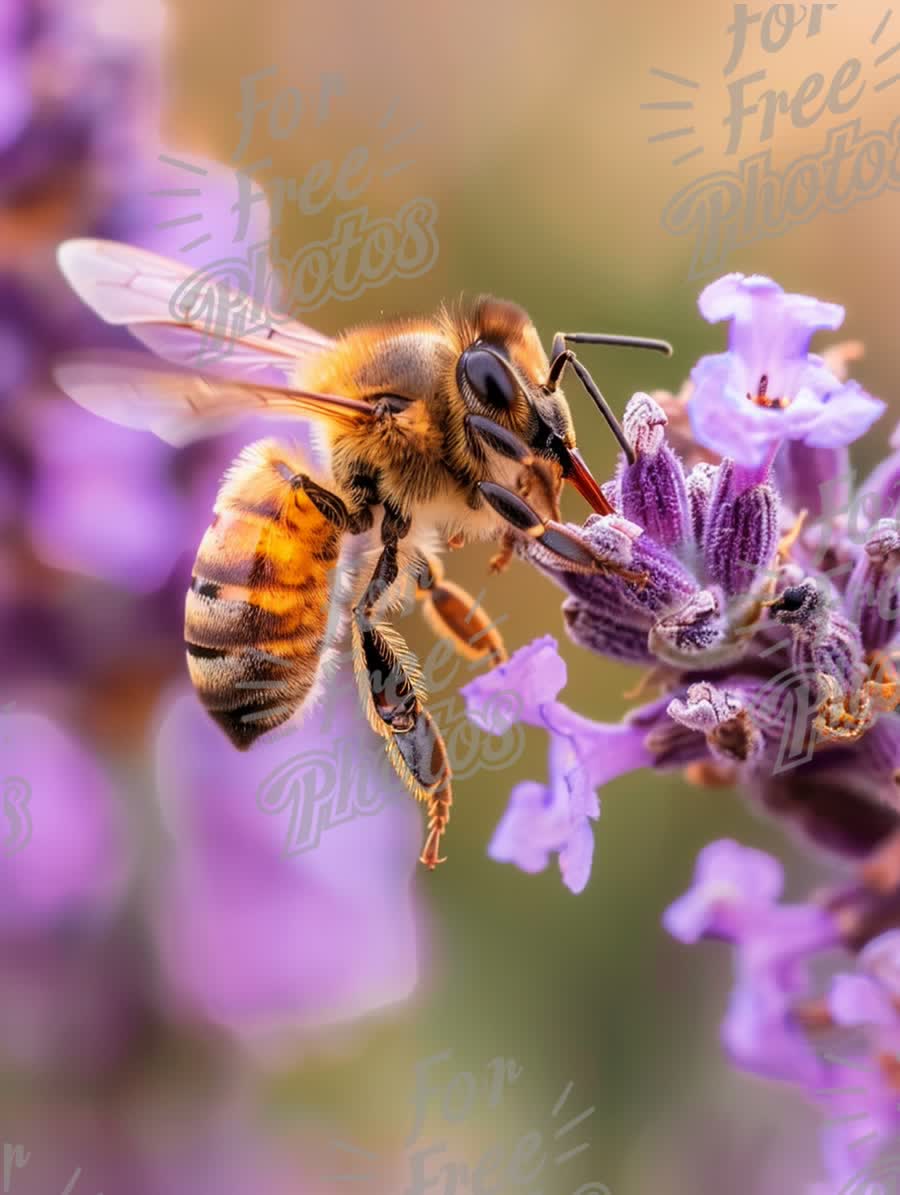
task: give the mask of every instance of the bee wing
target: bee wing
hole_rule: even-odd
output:
[[[211,268],[193,272],[177,262],[120,242],[84,238],[65,241],[56,251],[60,269],[79,297],[107,323],[127,326],[130,332],[157,355],[173,363],[283,382],[301,377],[303,362],[332,345],[335,341],[289,318],[275,323],[249,295],[226,282],[240,275],[248,283],[248,264],[239,260],[215,263],[226,271],[216,279]]]
[[[338,395],[327,395],[290,387],[170,371],[152,364],[138,354],[123,354],[118,357],[70,358],[53,371],[59,387],[86,410],[128,428],[149,430],[168,443],[178,446],[198,437],[220,432],[230,419],[263,414],[279,418],[306,417],[333,427],[352,427],[373,414],[370,404]]]

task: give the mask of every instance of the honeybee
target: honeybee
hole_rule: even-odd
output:
[[[146,428],[175,444],[210,430],[221,416],[255,414],[312,419],[324,439],[330,471],[315,472],[295,447],[270,439],[249,445],[227,471],[197,555],[186,603],[185,633],[189,674],[202,702],[236,747],[243,749],[311,704],[327,680],[337,644],[349,628],[357,686],[369,723],[384,741],[392,766],[414,796],[428,805],[428,831],[420,861],[435,868],[452,801],[450,767],[441,734],[427,710],[421,677],[408,647],[386,620],[402,580],[413,581],[431,624],[469,656],[505,658],[502,640],[488,618],[465,591],[443,577],[437,553],[476,539],[500,542],[492,567],[504,568],[523,537],[572,570],[619,572],[559,521],[562,482],[567,479],[599,514],[613,510],[576,448],[572,417],[560,385],[566,366],[572,365],[630,457],[630,448],[614,415],[569,344],[578,342],[628,345],[672,352],[662,340],[558,333],[549,360],[527,313],[511,302],[484,296],[466,307],[444,308],[430,318],[399,319],[363,326],[331,339],[293,321],[262,321],[241,336],[230,335],[222,361],[234,376],[150,368],[147,359],[63,364],[56,371],[60,386],[83,407],[125,426]],[[121,243],[73,239],[59,247],[60,268],[78,295],[108,323],[127,325],[137,339],[167,361],[194,366],[210,353],[201,293],[187,285],[188,271],[176,263]],[[353,567],[344,567],[351,543]]]

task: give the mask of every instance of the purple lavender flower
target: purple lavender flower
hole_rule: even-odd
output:
[[[587,841],[597,785],[636,766],[700,768],[713,777],[737,780],[760,805],[797,819],[811,838],[854,856],[900,825],[895,802],[885,796],[900,765],[900,721],[890,714],[900,699],[891,668],[871,653],[890,650],[900,634],[900,574],[895,523],[886,519],[871,528],[863,554],[847,538],[846,521],[832,533],[832,552],[857,564],[828,576],[797,520],[784,507],[768,466],[700,462],[687,474],[677,455],[665,445],[666,413],[648,394],[636,394],[626,408],[624,427],[636,460],[622,464],[607,494],[620,514],[590,517],[578,532],[610,566],[610,571],[589,575],[559,570],[528,548],[524,552],[569,595],[562,610],[574,642],[609,658],[654,667],[668,692],[665,699],[632,713],[622,728],[580,720],[567,742],[556,697],[564,681],[564,668],[544,639],[518,653],[497,680],[490,676],[468,687],[471,717],[478,698],[503,685],[516,690],[539,674],[547,688],[542,703],[526,701],[521,720],[551,732],[550,786],[528,784],[518,787],[490,852],[529,871],[543,867],[548,850],[578,853],[577,890],[583,888],[591,861]],[[616,771],[603,776],[586,762],[592,735],[609,746],[620,736],[634,747],[616,754]]]
[[[733,1060],[746,1069],[770,1077],[787,1078],[810,1085],[823,1082],[826,1070],[793,1018],[793,1005],[809,991],[805,960],[839,943],[837,927],[826,911],[813,905],[778,906],[783,880],[782,866],[771,856],[727,840],[707,845],[698,858],[694,886],[668,909],[662,921],[671,934],[689,944],[703,937],[723,939],[735,945],[737,982],[723,1026],[723,1041]]]
[[[671,934],[690,945],[701,938],[722,939],[734,945],[736,983],[722,1027],[722,1040],[734,1064],[754,1073],[792,1083],[822,1105],[827,1115],[823,1133],[823,1152],[829,1182],[816,1187],[824,1195],[857,1188],[848,1186],[865,1173],[900,1126],[900,930],[878,933],[885,920],[895,918],[896,894],[879,894],[865,883],[845,886],[805,904],[781,905],[782,867],[772,856],[725,841],[706,846],[698,859],[694,886],[668,909],[662,920]],[[815,976],[836,951],[857,953],[855,972],[841,970],[831,976],[821,996]],[[835,1030],[863,1030],[865,1039],[851,1048],[831,1043]]]
[[[267,737],[245,754],[238,754],[192,695],[168,702],[156,743],[159,791],[173,832],[170,865],[158,895],[157,930],[165,976],[177,1009],[247,1034],[345,1019],[410,997],[418,978],[417,925],[410,884],[417,857],[418,818],[412,803],[384,759],[383,745],[370,732],[352,685],[337,686],[328,702],[310,713],[294,732]],[[367,778],[377,777],[374,793],[363,794]]]
[[[705,847],[698,856],[693,887],[666,910],[663,919],[664,927],[682,943],[693,944],[707,936],[735,942],[748,938],[754,926],[759,924],[780,896],[783,884],[783,869],[778,861],[766,853],[742,846],[731,840],[721,840]]]
[[[589,878],[593,854],[593,834],[589,824],[601,813],[595,788],[632,769],[651,764],[654,758],[645,745],[645,730],[627,725],[606,727],[581,718],[556,699],[566,682],[566,670],[555,641],[549,635],[520,650],[506,663],[469,683],[462,691],[470,720],[488,732],[498,734],[516,720],[546,730],[550,736],[550,785],[526,782],[514,788],[507,810],[490,843],[489,853],[496,861],[513,863],[527,873],[544,871],[552,854],[557,854],[564,884],[575,893],[582,891]]]
[[[728,319],[731,325],[728,353],[701,358],[691,375],[694,389],[687,405],[696,442],[746,465],[760,465],[784,441],[799,441],[812,448],[839,448],[862,436],[885,409],[884,403],[869,396],[856,382],[839,382],[822,358],[809,353],[809,343],[816,330],[834,330],[843,323],[844,308],[803,296],[786,294],[777,284],[765,277],[730,274],[706,287],[699,299],[700,311],[710,323]]]
[[[856,346],[837,349],[828,363],[807,353],[813,330],[840,324],[841,310],[782,292],[769,280],[730,277],[707,289],[700,304],[706,316],[733,319],[731,353],[699,363],[683,402],[636,394],[626,408],[622,427],[634,453],[603,488],[616,513],[573,527],[609,567],[592,574],[567,571],[527,544],[521,552],[566,592],[563,613],[572,640],[603,657],[644,666],[663,696],[629,713],[617,727],[588,721],[558,702],[566,672],[551,640],[540,639],[465,690],[470,718],[489,728],[482,706],[505,689],[523,693],[517,718],[550,734],[548,783],[519,783],[489,848],[492,857],[538,872],[556,852],[568,887],[580,892],[589,876],[599,785],[634,768],[682,768],[696,782],[736,783],[751,800],[832,852],[865,862],[858,881],[806,902],[782,904],[783,868],[773,857],[726,840],[700,852],[694,884],[664,915],[667,930],[686,944],[709,938],[728,941],[734,949],[735,984],[721,1028],[722,1042],[733,1063],[758,1075],[790,1082],[814,1098],[835,1079],[819,1034],[849,1025],[870,1025],[877,1038],[870,1054],[877,1076],[863,1086],[875,1146],[855,1160],[846,1127],[830,1127],[823,1140],[829,1177],[843,1184],[874,1158],[889,1130],[897,1127],[900,1071],[887,1055],[900,1049],[900,972],[896,934],[877,942],[886,976],[873,975],[874,939],[896,921],[900,883],[900,677],[900,542],[896,517],[900,469],[896,449],[863,486],[867,499],[861,520],[840,504],[851,497],[847,444],[867,429],[883,406],[843,379]],[[838,976],[827,998],[818,983],[824,962],[861,951],[859,974]],[[698,443],[730,454],[717,463],[679,428],[670,440],[669,411],[678,421],[688,407]]]

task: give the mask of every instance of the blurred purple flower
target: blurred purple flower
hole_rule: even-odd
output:
[[[733,1062],[757,1075],[792,1082],[824,1107],[823,1153],[829,1180],[815,1187],[823,1195],[858,1189],[853,1184],[875,1160],[900,1127],[900,931],[872,932],[893,914],[895,897],[890,891],[880,897],[863,885],[845,887],[805,904],[779,905],[783,878],[781,864],[771,856],[727,840],[707,845],[698,858],[694,886],[668,909],[662,920],[671,934],[689,944],[702,938],[723,939],[734,946],[736,982],[722,1027],[722,1041]],[[830,977],[823,1000],[817,996],[815,979],[832,953],[859,950],[855,972],[840,971]],[[865,1042],[846,1057],[822,1035],[845,1028],[865,1031]]]
[[[172,832],[172,863],[159,895],[157,926],[165,976],[178,1006],[242,1034],[343,1020],[410,997],[419,972],[416,918],[411,889],[418,851],[418,817],[404,789],[388,767],[380,769],[380,809],[340,815],[337,808],[376,767],[384,748],[368,728],[352,687],[344,686],[290,733],[264,738],[245,754],[238,753],[193,697],[176,698],[167,707],[156,744],[158,785]],[[325,819],[318,841],[288,853],[290,804],[296,815]],[[289,766],[291,774],[284,807],[267,809],[262,795],[276,770]],[[335,755],[337,736],[355,748],[348,758]],[[313,790],[326,768],[325,792]]]
[[[23,12],[22,6],[14,1],[0,10],[0,153],[6,150],[19,136],[29,116],[31,108],[30,90],[22,52],[22,43],[24,39]]]
[[[701,358],[692,373],[694,389],[687,405],[696,442],[749,466],[761,465],[783,441],[800,441],[812,448],[839,448],[862,436],[885,409],[884,403],[869,396],[856,382],[839,382],[821,357],[809,353],[809,343],[816,330],[839,328],[844,319],[844,308],[800,295],[787,294],[767,277],[730,274],[709,285],[698,300],[701,312],[710,323],[728,319],[731,325],[728,353]]]
[[[827,1171],[835,1189],[842,1189],[862,1172],[873,1185],[877,1178],[872,1165],[887,1143],[895,1139],[900,1127],[900,930],[891,930],[871,939],[856,958],[856,972],[840,972],[831,978],[826,1004],[833,1025],[862,1030],[865,1035],[862,1053],[858,1046],[850,1056],[829,1055],[831,1066],[827,1090],[820,1094],[829,1114],[822,1136]]]
[[[691,889],[669,907],[663,918],[664,927],[682,943],[694,944],[704,937],[720,938],[733,942],[743,940],[779,898],[783,883],[783,871],[780,863],[770,855],[741,845],[731,840],[722,840],[705,846],[697,859],[694,882]]]
[[[814,1085],[822,1080],[825,1070],[792,1016],[794,1002],[807,993],[806,959],[840,943],[835,924],[825,911],[813,905],[779,906],[783,875],[779,861],[766,854],[725,839],[705,847],[698,858],[694,886],[665,912],[663,924],[677,939],[690,944],[706,937],[728,941],[734,945],[737,982],[723,1026],[723,1041],[734,1061],[754,1073]]]
[[[131,869],[131,852],[121,809],[107,775],[76,740],[44,716],[14,713],[0,716],[0,776],[5,816],[4,855],[0,877],[0,1022],[15,1029],[2,1035],[0,1047],[7,1058],[31,1069],[75,1067],[79,1073],[109,1064],[132,1033],[141,1002],[127,951],[115,944],[117,922]]]
[[[10,795],[4,805],[11,832],[15,833],[15,802],[10,778],[18,778],[28,795],[21,814],[31,825],[30,837],[20,846],[8,840],[3,846],[15,852],[5,859],[0,874],[0,887],[5,894],[0,906],[0,933],[7,941],[19,932],[51,931],[59,924],[89,924],[106,916],[118,904],[128,869],[125,830],[111,784],[94,760],[74,739],[44,716],[14,712],[0,716],[0,760]]]
[[[51,567],[85,573],[134,592],[151,592],[162,586],[184,544],[181,535],[183,508],[173,481],[173,450],[151,435],[128,431],[91,416],[70,402],[45,403],[33,413],[32,424],[36,475],[30,499],[28,518],[32,544],[38,556]]]
[[[21,1144],[20,1163],[10,1165],[8,1190],[14,1195],[39,1195],[110,1191],[136,1195],[196,1195],[200,1192],[222,1195],[246,1195],[256,1189],[270,1195],[324,1195],[323,1189],[310,1182],[307,1163],[285,1131],[278,1131],[266,1124],[243,1082],[224,1096],[192,1092],[182,1076],[180,1085],[151,1109],[143,1107],[138,1115],[128,1101],[38,1100],[30,1107],[18,1099],[5,1118],[5,1142]]]
[[[187,212],[184,199],[161,194],[183,182],[183,172],[161,158],[156,132],[159,63],[156,42],[105,36],[91,7],[18,0],[0,16],[0,58],[7,66],[3,86],[22,90],[24,107],[13,137],[12,124],[0,139],[0,221],[3,201],[16,203],[16,231],[0,272],[0,399],[4,401],[4,432],[0,447],[0,496],[6,509],[23,512],[35,552],[48,566],[79,572],[138,593],[156,590],[165,582],[180,551],[197,546],[185,543],[177,522],[183,513],[194,528],[192,485],[176,485],[179,455],[151,438],[100,423],[77,410],[67,399],[52,403],[34,389],[50,390],[50,368],[60,355],[78,348],[138,347],[123,330],[102,324],[72,293],[55,264],[55,244],[66,235],[108,236],[170,255],[194,269],[268,240],[268,209],[261,192],[252,205],[241,245],[236,244],[238,182],[233,169],[190,155],[191,177],[202,194],[186,205],[202,217],[203,242],[188,250],[189,237],[171,221]],[[208,444],[206,454],[219,475],[238,448],[233,439],[226,445]],[[209,509],[212,497],[206,484],[200,499]],[[195,464],[202,455],[197,449],[188,455]]]
[[[93,4],[68,4],[60,0],[13,0],[0,19],[0,55],[4,64],[4,92],[9,116],[0,139],[0,202],[15,202],[24,216],[49,199],[68,199],[68,210],[87,226],[99,219],[98,233],[121,185],[114,182],[113,171],[126,162],[122,155],[133,151],[146,131],[145,112],[155,90],[156,55],[137,43],[105,36],[99,29]]]

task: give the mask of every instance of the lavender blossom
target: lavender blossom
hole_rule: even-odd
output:
[[[743,1069],[792,1084],[822,1106],[827,1117],[823,1132],[823,1153],[828,1179],[814,1188],[823,1195],[838,1195],[863,1174],[876,1181],[872,1165],[900,1128],[900,1075],[896,1061],[900,1051],[900,930],[877,934],[877,928],[890,908],[890,897],[878,899],[862,885],[819,894],[815,900],[798,905],[780,905],[782,867],[773,857],[726,840],[704,848],[698,860],[694,886],[665,913],[664,924],[673,935],[690,945],[702,937],[731,942],[735,952],[736,983],[722,1027],[722,1039],[732,1061]],[[845,957],[856,951],[856,971],[838,970],[822,987],[813,976],[838,951]],[[834,1032],[850,1028],[864,1031],[864,1041],[847,1056],[846,1049],[832,1043]]]
[[[515,720],[546,730],[550,736],[550,784],[525,783],[514,788],[507,811],[493,837],[488,852],[496,861],[513,863],[527,873],[544,871],[552,854],[557,854],[563,881],[572,892],[581,892],[589,879],[593,854],[593,836],[589,821],[599,818],[600,808],[594,789],[628,770],[652,763],[652,757],[644,744],[644,730],[630,725],[603,727],[579,717],[556,699],[566,683],[566,669],[552,637],[545,637],[520,650],[506,663],[469,683],[462,691],[470,719],[481,728],[497,735]],[[515,708],[509,707],[508,698],[511,693],[519,698]],[[507,702],[506,711],[498,709],[498,700]]]
[[[884,520],[872,528],[863,554],[848,540],[846,524],[833,530],[832,547],[857,565],[833,575],[823,572],[797,518],[783,505],[769,465],[700,462],[687,474],[677,455],[665,445],[666,413],[648,394],[636,394],[625,411],[624,427],[635,454],[634,464],[623,463],[607,493],[620,514],[592,517],[577,531],[609,565],[609,571],[588,575],[558,569],[532,551],[531,560],[569,594],[562,608],[574,642],[602,655],[655,668],[668,693],[662,703],[632,712],[626,724],[630,750],[616,754],[620,767],[602,779],[585,764],[585,742],[616,740],[626,729],[581,721],[567,756],[560,747],[555,699],[565,671],[545,640],[514,656],[503,682],[508,688],[534,683],[529,674],[540,671],[548,686],[544,705],[526,702],[520,719],[551,731],[551,786],[519,786],[491,852],[530,871],[542,867],[547,847],[565,852],[577,828],[580,891],[591,861],[586,836],[597,784],[636,766],[683,767],[689,764],[738,782],[762,807],[794,813],[815,840],[854,856],[868,849],[900,820],[884,796],[900,763],[900,734],[893,733],[899,692],[887,655],[900,630],[896,616],[900,594],[895,522]],[[470,713],[495,682],[488,676],[467,687]],[[547,830],[547,817],[569,807],[573,822]],[[822,793],[817,801],[790,800],[783,790],[804,794],[814,783]]]
[[[706,287],[699,299],[700,311],[708,321],[730,320],[729,352],[700,359],[692,374],[694,389],[687,405],[696,442],[747,465],[758,465],[784,441],[799,441],[811,448],[839,448],[862,436],[885,409],[884,403],[869,396],[856,382],[839,382],[822,358],[808,352],[812,334],[821,329],[835,330],[843,323],[844,309],[803,296],[786,294],[779,285],[765,277],[730,274]]]
[[[793,1017],[794,1004],[809,990],[806,960],[839,944],[837,925],[827,911],[813,905],[781,906],[782,870],[776,859],[728,840],[706,846],[698,859],[694,886],[668,909],[662,921],[671,934],[689,944],[705,937],[728,940],[736,947],[737,982],[723,1027],[723,1041],[732,1059],[746,1069],[765,1076],[789,1079],[812,1086],[823,1083],[827,1072]]]

